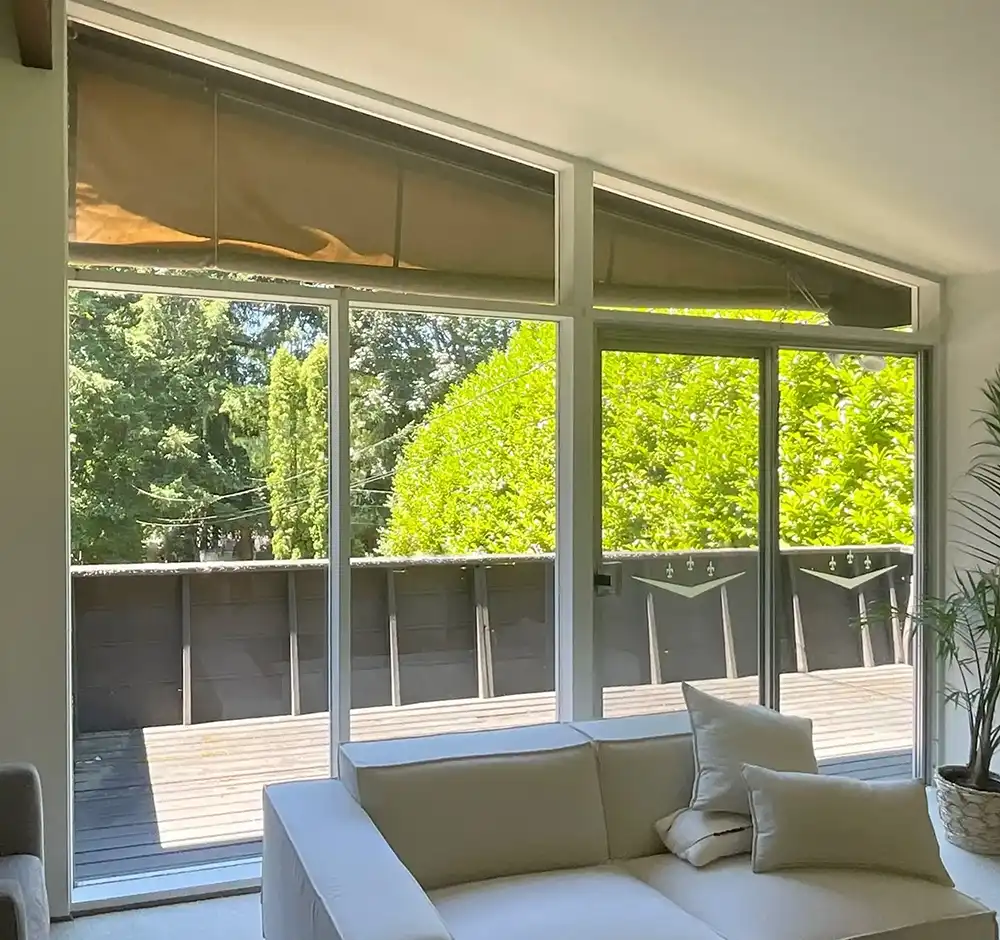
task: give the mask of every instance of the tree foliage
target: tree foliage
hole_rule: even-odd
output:
[[[158,539],[168,557],[191,557],[203,532],[194,519],[227,527],[253,508],[253,494],[227,495],[242,490],[251,470],[246,450],[233,441],[233,420],[222,404],[239,368],[233,345],[234,328],[225,304],[176,298],[115,297],[80,291],[71,303],[71,466],[72,546],[75,559],[93,561],[132,561],[146,557],[148,539]]]
[[[307,498],[308,478],[312,470],[305,461],[305,453],[308,449],[305,439],[305,391],[302,380],[302,369],[299,360],[285,348],[279,348],[272,359],[268,392],[268,435],[270,459],[267,480],[270,499],[270,517],[273,533],[271,546],[276,558],[311,557],[313,547],[304,511]]]
[[[240,557],[252,557],[256,544],[270,537],[276,557],[316,557],[327,553],[327,312],[306,306],[77,291],[70,298],[71,491],[73,560],[99,562],[194,558],[228,538]],[[352,547],[355,554],[550,550],[555,532],[555,327],[502,320],[365,311],[352,314],[350,380]],[[656,548],[751,544],[756,536],[756,364],[749,360],[607,353],[604,357],[602,412],[604,425],[605,545],[616,548]],[[880,374],[865,372],[849,356],[836,365],[822,353],[781,354],[782,536],[801,544],[907,540],[911,529],[913,372],[907,360],[891,360]]]
[[[302,363],[301,372],[303,395],[304,420],[301,432],[305,489],[304,522],[313,557],[326,555],[329,508],[328,485],[328,344],[324,341],[313,347]]]
[[[234,540],[242,557],[252,557],[256,543],[273,536],[272,550],[279,558],[325,555],[327,540],[327,313],[323,308],[267,302],[221,301],[80,291],[70,296],[73,557],[76,561],[101,562],[197,558],[200,550]],[[383,522],[399,450],[421,423],[429,407],[511,336],[511,321],[440,317],[366,311],[353,314],[351,328],[352,496],[356,553],[371,553]]]
[[[505,347],[513,332],[515,321],[491,318],[439,316],[367,310],[353,312],[351,322],[350,399],[352,542],[355,555],[369,555],[376,549],[379,533],[387,519],[395,469],[402,448],[420,427],[430,408],[486,358]]]
[[[238,556],[251,557],[254,536],[268,532],[268,503],[264,477],[269,459],[267,444],[267,387],[271,357],[280,344],[309,348],[326,322],[319,309],[281,304],[210,301],[179,297],[75,291],[69,296],[72,556],[77,562],[105,563],[144,560],[148,557],[183,560],[197,558],[201,549],[217,547],[223,536],[234,540]]]
[[[387,515],[387,506],[400,449],[420,426],[429,408],[488,356],[506,345],[514,326],[511,321],[368,311],[359,311],[352,315],[350,377],[352,551],[358,555],[371,554]],[[300,364],[288,349],[279,350],[272,367],[269,395],[271,460],[268,478],[272,504],[273,552],[279,558],[320,557],[327,553],[327,431],[328,347],[324,340],[311,349]]]
[[[605,352],[602,361],[603,547],[621,550],[661,550],[754,545],[757,537],[758,363],[752,359]],[[378,549],[390,555],[553,550],[555,529],[555,329],[548,324],[523,324],[505,349],[494,354],[429,412],[425,423],[404,449],[396,474],[390,516]],[[911,360],[890,358],[882,372],[865,371],[854,356],[833,360],[826,353],[787,351],[780,358],[780,427],[781,536],[787,544],[905,543],[912,537],[913,369]]]

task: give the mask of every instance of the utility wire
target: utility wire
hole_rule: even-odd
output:
[[[436,413],[432,420],[438,419],[484,400],[503,388],[527,377],[540,369],[555,363],[555,358],[537,363],[523,372],[509,378],[474,397]],[[192,497],[175,497],[156,494],[132,484],[137,491],[152,498],[167,502],[214,503],[241,496],[263,493],[268,488],[266,484],[202,500]],[[357,458],[420,426],[417,422],[412,422],[395,432],[362,448],[351,456]],[[326,471],[328,467],[328,462],[318,465],[286,478],[284,482],[291,482]],[[365,484],[389,478],[395,474],[394,469],[365,479],[351,487],[352,491],[364,490]],[[224,519],[238,519],[242,516],[215,515],[203,517],[204,521],[209,522]],[[141,524],[152,525],[182,524],[164,521],[158,522],[146,522]],[[246,512],[246,517],[257,515],[261,510],[254,510]],[[201,524],[196,521],[184,525]],[[459,452],[472,448],[462,448]]]

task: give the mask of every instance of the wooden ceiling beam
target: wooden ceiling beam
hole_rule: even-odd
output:
[[[21,61],[24,66],[42,69],[53,69],[53,54],[51,12],[51,0],[12,0],[15,31],[17,37]]]

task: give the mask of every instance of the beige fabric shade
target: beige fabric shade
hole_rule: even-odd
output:
[[[595,190],[595,301],[600,305],[636,305],[699,308],[728,307],[810,309],[822,310],[834,324],[876,328],[904,327],[912,323],[912,294],[909,288],[870,277],[609,192]]]
[[[553,174],[96,31],[80,29],[70,44],[70,256],[74,263],[234,270],[316,282],[461,296],[553,301],[555,289],[555,200]],[[595,194],[595,291],[599,304],[635,306],[788,306],[827,309],[835,322],[894,327],[910,323],[910,292],[599,190]]]
[[[193,268],[216,267],[375,286],[430,284],[476,292],[476,284],[549,301],[554,297],[554,176],[405,130],[412,147],[358,132],[373,120],[302,96],[296,96],[129,43],[85,32],[71,44],[71,257],[80,262]],[[464,166],[452,159],[458,149],[478,159]]]

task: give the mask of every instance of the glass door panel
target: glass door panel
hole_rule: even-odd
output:
[[[307,305],[75,289],[69,295],[72,640],[74,760],[74,885],[123,896],[136,889],[138,876],[191,867],[209,881],[211,868],[261,856],[261,788],[274,782],[328,776],[330,763],[327,675],[326,539],[327,481],[326,434],[328,308]]]
[[[812,719],[818,757],[825,771],[874,779],[912,774],[913,725],[912,643],[905,619],[913,573],[914,487],[915,364],[914,358],[787,350],[779,355],[780,415],[779,454],[781,567],[779,612],[780,708]]]
[[[739,702],[758,702],[758,588],[759,362],[757,358],[604,350],[601,362],[602,567],[612,583],[597,600],[595,660],[606,716],[683,710],[680,681],[694,681],[711,693]]]
[[[381,739],[545,723],[556,720],[555,691],[556,328],[554,323],[354,308],[351,314],[350,414],[351,428],[350,504],[352,537],[351,740]]]

